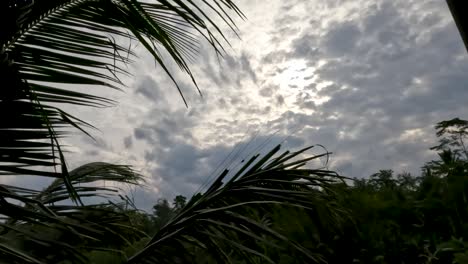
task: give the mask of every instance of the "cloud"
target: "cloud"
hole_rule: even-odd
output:
[[[265,87],[259,90],[259,95],[263,96],[264,97],[271,97],[274,93],[274,88],[270,86],[269,87]]]
[[[276,99],[277,104],[281,106],[282,105],[285,103],[285,100],[283,96],[282,95],[278,95],[277,94]]]
[[[129,137],[125,137],[124,140],[124,145],[126,149],[128,149],[132,147],[133,145],[133,141],[131,136],[127,136]]]
[[[241,66],[242,71],[243,71],[248,74],[252,81],[255,83],[257,82],[257,77],[255,72],[252,67],[250,62],[250,58],[244,53],[243,52],[240,58],[239,57]]]
[[[319,52],[319,47],[318,49],[319,44],[317,42],[318,37],[311,34],[306,35],[296,39],[292,42],[292,49],[293,51],[291,55],[296,58],[299,57],[299,58],[306,57],[313,57],[313,56],[318,54]]]
[[[357,43],[361,36],[360,35],[361,33],[359,29],[356,24],[350,23],[344,23],[342,22],[335,26],[331,26],[332,29],[326,33],[323,43],[321,45],[331,54],[335,56],[343,56],[353,51],[357,44]],[[296,54],[301,52],[300,47],[295,47]],[[301,54],[306,56],[310,54]]]

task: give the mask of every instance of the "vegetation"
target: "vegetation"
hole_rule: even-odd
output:
[[[334,263],[465,263],[468,259],[468,250],[466,241],[468,233],[468,208],[467,204],[468,178],[468,167],[464,142],[467,137],[468,121],[457,119],[440,122],[436,126],[439,144],[433,147],[439,154],[439,158],[423,165],[421,175],[415,176],[408,173],[395,174],[392,170],[382,170],[364,179],[355,179],[351,181],[332,181],[323,189],[309,189],[309,204],[308,208],[300,207],[269,206],[242,213],[251,217],[290,240],[275,241],[277,247],[266,247],[274,239],[258,240],[253,244],[242,242],[250,248],[264,247],[262,253],[275,263],[308,263],[312,261]],[[161,230],[172,218],[176,218],[184,209],[185,198],[177,195],[172,205],[166,200],[160,200],[154,206],[152,215],[146,216],[151,230]],[[220,260],[205,257],[206,253],[194,249],[192,259],[196,259],[198,263],[219,263]],[[254,259],[248,259],[243,255],[234,254],[230,256],[234,263],[249,263],[264,262]],[[315,258],[306,260],[301,250],[305,250]],[[221,245],[224,250],[232,250],[232,245]],[[291,247],[290,241],[295,241],[292,245],[301,245],[300,250]]]
[[[310,200],[314,205],[314,210],[292,207],[273,208],[262,212],[263,221],[268,222],[270,227],[316,255],[316,260],[331,263],[468,263],[468,158],[464,142],[468,137],[468,121],[456,118],[438,123],[436,127],[439,143],[430,149],[438,151],[439,158],[423,165],[421,175],[415,176],[408,173],[395,174],[392,170],[382,170],[367,178],[344,182],[340,181],[332,183],[318,193],[327,193],[333,199],[317,203],[317,200]],[[292,250],[285,254],[274,249],[269,249],[264,253],[276,263],[308,263]],[[168,201],[162,200],[154,207],[155,224],[164,219],[167,214],[176,214],[178,209],[170,209]],[[288,244],[277,243],[283,248],[288,248]],[[332,215],[328,210],[334,207]]]
[[[294,152],[280,152],[280,146],[241,162],[236,170],[223,170],[207,190],[188,199],[177,195],[172,205],[164,198],[154,205],[152,214],[138,210],[122,190],[123,186],[141,184],[145,178],[127,166],[100,162],[89,163],[69,171],[60,139],[71,129],[78,129],[86,134],[91,125],[65,111],[64,105],[71,104],[86,107],[101,107],[113,104],[111,100],[81,90],[92,88],[124,88],[119,77],[129,74],[124,67],[134,59],[133,46],[136,41],[145,48],[172,80],[183,96],[165,61],[172,60],[195,81],[188,65],[197,51],[197,37],[205,38],[217,54],[222,54],[225,37],[215,20],[228,25],[235,32],[232,14],[243,15],[231,0],[171,1],[107,0],[10,0],[0,3],[0,18],[5,29],[0,32],[0,71],[3,87],[0,91],[0,112],[9,114],[0,123],[0,175],[20,177],[47,177],[53,180],[48,187],[40,190],[0,183],[0,263],[334,263],[468,263],[468,164],[468,154],[465,144],[468,133],[468,122],[457,118],[436,124],[439,144],[432,148],[440,157],[423,165],[420,177],[404,173],[394,175],[393,170],[382,170],[365,179],[347,179],[325,168],[311,169],[306,166],[309,161],[329,157],[327,152],[315,155],[307,154],[313,146]]]

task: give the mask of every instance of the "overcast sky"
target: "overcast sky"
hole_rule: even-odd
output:
[[[114,93],[110,96],[119,101],[119,105],[109,109],[80,109],[78,115],[96,125],[102,132],[94,132],[97,143],[79,134],[67,141],[74,145],[73,152],[68,155],[71,167],[90,161],[103,161],[131,164],[149,178],[145,188],[134,192],[138,205],[148,209],[160,197],[173,198],[175,194],[192,195],[233,148],[253,140],[252,145],[259,145],[270,137],[271,144],[283,142],[286,148],[296,149],[307,145],[322,144],[333,153],[329,167],[344,175],[354,177],[366,177],[381,169],[418,173],[423,163],[432,159],[435,154],[428,149],[436,143],[433,126],[436,122],[455,117],[468,118],[468,89],[464,87],[468,82],[468,57],[445,2],[441,0],[394,0],[390,1],[356,0],[274,0],[262,1],[242,0],[237,3],[247,17],[247,21],[237,20],[241,38],[228,34],[232,47],[221,64],[210,50],[203,47],[197,61],[192,66],[204,97],[200,97],[195,88],[181,73],[176,75],[188,100],[189,108],[185,107],[175,87],[147,54],[136,48],[141,58],[129,68],[135,76],[126,80],[128,87],[124,93]]]

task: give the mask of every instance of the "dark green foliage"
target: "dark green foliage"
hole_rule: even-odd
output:
[[[117,184],[138,184],[142,177],[127,166],[122,166],[97,162],[82,166],[70,172],[71,183],[75,186],[75,190],[83,197],[95,197],[118,198],[120,193],[120,203],[107,202],[102,204],[102,199],[97,203],[91,203],[84,205],[76,205],[70,202],[68,192],[62,179],[57,179],[43,190],[24,189],[12,186],[1,185],[3,195],[10,198],[10,202],[1,205],[2,214],[5,218],[0,225],[0,259],[8,263],[59,263],[65,260],[75,263],[87,263],[86,253],[90,250],[100,250],[118,249],[132,244],[146,236],[134,222],[130,216],[136,211],[130,205],[129,200],[125,198],[117,187],[112,187],[112,183]],[[111,183],[111,187],[103,185],[104,181]]]
[[[153,207],[153,215],[151,216],[153,223],[153,230],[149,233],[153,235],[157,232],[164,226],[178,213],[185,207],[186,203],[186,197],[181,195],[177,195],[174,199],[172,207],[166,199],[160,199]]]

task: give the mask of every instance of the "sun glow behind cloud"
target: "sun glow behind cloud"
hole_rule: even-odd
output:
[[[279,68],[276,75],[272,79],[273,81],[278,83],[281,89],[285,90],[289,90],[289,87],[294,86],[305,86],[310,78],[313,78],[315,70],[315,67],[307,67],[307,61],[303,59],[294,59],[292,60],[288,60],[281,64],[276,66]]]
[[[278,87],[278,93],[284,97],[286,102],[286,106],[291,109],[291,106],[294,105],[295,100],[302,100],[306,99],[318,106],[328,101],[331,97],[319,95],[319,92],[323,89],[325,89],[334,83],[330,81],[321,81],[316,73],[316,67],[308,65],[307,61],[303,59],[288,59],[281,63],[276,65],[270,81]],[[312,109],[301,109],[311,114],[315,111]],[[324,60],[316,64],[320,67],[324,65]]]

